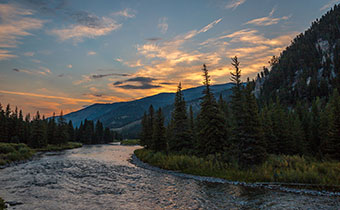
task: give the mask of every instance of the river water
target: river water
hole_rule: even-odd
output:
[[[274,190],[219,183],[206,182],[162,172],[146,169],[134,164],[129,160],[133,151],[139,146],[101,145],[95,146],[85,146],[81,148],[55,153],[47,153],[28,162],[5,168],[0,170],[0,196],[12,204],[8,209],[45,209],[49,210],[60,209],[66,210],[77,209],[97,210],[106,209],[130,209],[134,210],[153,209],[286,209],[340,209],[340,196],[320,196],[304,194],[291,193]]]

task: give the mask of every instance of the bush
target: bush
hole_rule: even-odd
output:
[[[140,145],[140,140],[138,139],[125,139],[127,140],[122,140],[121,143],[121,145]]]
[[[326,185],[340,185],[340,162],[321,162],[314,159],[296,155],[292,156],[282,155],[279,156],[275,155],[270,156],[263,164],[250,169],[240,169],[237,164],[227,164],[222,161],[216,156],[211,156],[204,158],[193,156],[174,154],[166,154],[145,149],[139,149],[134,152],[137,157],[143,161],[155,166],[165,169],[178,171],[196,175],[217,177],[233,181],[258,182],[273,182],[296,183],[300,183]]]
[[[0,197],[0,210],[2,210],[6,208],[4,200]]]
[[[46,152],[51,151],[60,151],[64,150],[77,148],[82,147],[82,144],[77,142],[67,142],[67,143],[59,145],[52,145],[50,144],[45,147],[36,149],[38,151]]]
[[[33,156],[35,152],[26,145],[24,144],[4,143],[0,143],[0,165],[5,165],[12,162],[17,161],[19,161],[29,159]]]

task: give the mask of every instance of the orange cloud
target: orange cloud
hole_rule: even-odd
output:
[[[44,21],[35,18],[27,17],[34,14],[33,10],[24,9],[15,4],[0,4],[0,17],[1,21],[0,26],[0,60],[5,60],[17,57],[18,56],[14,55],[9,51],[1,48],[16,48],[19,43],[19,39],[25,36],[31,35],[30,30],[38,29],[43,26]]]
[[[244,24],[244,25],[251,24],[259,26],[266,26],[273,25],[278,23],[282,20],[287,20],[292,16],[285,16],[278,18],[274,18],[273,15],[276,10],[277,9],[273,8],[269,15],[265,17],[257,18],[249,21]]]

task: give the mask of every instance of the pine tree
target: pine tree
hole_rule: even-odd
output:
[[[96,123],[95,134],[95,139],[97,143],[103,143],[103,138],[104,130],[103,125],[98,119]]]
[[[275,142],[278,142],[277,147],[275,153],[278,154],[291,154],[292,145],[294,145],[294,143],[292,139],[291,140],[290,131],[289,120],[287,111],[282,107],[278,98],[277,98],[275,104],[273,108],[272,120],[273,124],[273,132],[275,135]]]
[[[47,135],[48,143],[51,144],[58,144],[56,137],[57,127],[55,120],[55,114],[54,112],[52,118],[49,119],[48,124],[47,131]]]
[[[106,127],[104,131],[103,138],[105,143],[109,143],[112,142],[113,139],[109,128]]]
[[[0,102],[0,142],[4,142],[6,137],[5,136],[5,128],[6,124],[5,113],[1,104]]]
[[[192,105],[190,105],[189,110],[189,129],[191,137],[192,140],[196,139],[196,135],[197,137],[196,132],[195,126],[194,115]],[[192,143],[194,144],[193,140]]]
[[[68,138],[67,124],[65,118],[63,117],[63,113],[62,110],[58,119],[58,122],[56,136],[56,143],[59,144],[63,144],[67,143],[69,136]]]
[[[273,131],[273,129],[272,112],[273,106],[272,101],[269,106],[265,105],[261,112],[261,119],[264,132],[264,136],[266,148],[267,153],[272,154],[278,153],[277,152],[278,144],[277,139]]]
[[[203,66],[203,75],[204,79],[203,84],[205,85],[205,89],[203,91],[203,97],[201,103],[201,109],[198,118],[198,124],[197,126],[199,131],[198,136],[198,151],[200,155],[208,155],[210,154],[215,155],[223,153],[228,142],[228,136],[227,132],[225,128],[225,121],[223,115],[218,106],[213,94],[210,89],[210,77],[208,71],[205,64]]]
[[[17,121],[18,121],[17,124],[17,126],[16,131],[18,136],[19,142],[25,143],[24,134],[24,125],[25,127],[24,122],[22,109],[21,111],[20,109],[19,113]]]
[[[310,151],[311,149],[311,154],[315,154],[319,155],[320,153],[320,142],[321,144],[320,135],[320,126],[321,122],[320,115],[320,100],[318,97],[315,101],[314,99],[311,110],[311,124],[311,140],[310,144],[311,146]]]
[[[292,155],[297,154],[302,155],[306,154],[307,147],[306,140],[305,132],[304,132],[302,124],[298,115],[294,113],[293,112],[290,116],[289,122],[290,128],[290,139],[292,140],[292,144],[290,147],[290,149],[287,154]]]
[[[37,111],[37,113],[32,123],[32,132],[29,143],[29,146],[33,148],[41,148],[47,145],[46,132],[45,132],[46,130],[43,126],[43,121],[41,120],[39,111]]]
[[[327,103],[327,104],[322,112],[321,111],[320,118],[319,136],[320,140],[320,150],[321,154],[323,157],[327,156],[332,149],[333,145],[331,145],[330,140],[330,135],[329,129],[330,131],[331,123],[332,107],[330,103]]]
[[[73,124],[71,120],[70,120],[67,127],[68,133],[68,141],[73,141],[75,140],[75,136]]]
[[[244,141],[240,141],[240,151],[239,162],[242,166],[247,167],[262,163],[265,159],[267,155],[266,153],[263,132],[257,105],[255,97],[252,93],[252,88],[248,83],[247,87],[244,91],[245,96],[244,115],[244,122],[246,122],[244,125]]]
[[[231,80],[234,84],[231,97],[230,106],[233,120],[232,125],[232,137],[229,153],[235,159],[240,160],[240,147],[243,141],[245,142],[245,119],[245,105],[244,101],[245,101],[243,93],[243,87],[241,79],[241,71],[239,67],[240,63],[237,57],[233,57],[231,63],[234,68],[234,72],[231,72]]]
[[[174,109],[172,113],[172,130],[173,136],[169,141],[169,150],[178,152],[185,151],[192,149],[191,135],[190,134],[189,125],[187,115],[187,111],[185,102],[182,91],[181,83],[179,83],[175,98],[174,107]]]
[[[156,151],[166,151],[167,142],[166,141],[165,135],[164,118],[161,107],[160,107],[156,113],[156,114],[153,126],[153,132],[152,145],[151,149],[152,149]]]
[[[141,124],[142,128],[141,129],[140,138],[140,142],[141,146],[146,146],[148,135],[148,116],[146,112],[144,112],[143,119],[142,117]]]
[[[154,109],[152,105],[151,104],[149,108],[149,112],[146,116],[146,119],[143,120],[143,125],[142,123],[143,129],[142,138],[143,138],[142,142],[146,148],[151,148],[152,146],[153,131],[154,113]]]
[[[339,161],[340,159],[340,97],[338,92],[337,89],[334,89],[333,94],[330,101],[331,109],[330,121],[329,134],[328,132],[330,146],[328,150],[328,155],[332,158]]]
[[[31,120],[30,114],[28,113],[25,117],[24,132],[24,143],[29,144],[31,133],[32,132],[30,120]]]

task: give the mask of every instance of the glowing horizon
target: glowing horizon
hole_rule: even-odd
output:
[[[248,77],[252,78],[266,66],[273,55],[278,56],[289,44],[296,35],[306,30],[315,19],[320,17],[331,7],[340,1],[328,0],[312,0],[307,3],[292,1],[265,0],[253,1],[247,0],[175,1],[149,1],[141,3],[140,1],[115,1],[103,0],[99,2],[80,0],[58,0],[48,3],[42,0],[31,1],[17,0],[7,0],[0,4],[0,103],[4,106],[10,104],[13,109],[17,106],[25,112],[33,114],[37,111],[46,116],[51,116],[53,112],[58,114],[62,109],[65,114],[95,103],[110,103],[133,100],[163,92],[176,92],[178,82],[182,82],[184,89],[202,85],[201,69],[203,62],[208,66],[213,84],[228,83],[231,69],[230,57],[239,56],[244,80]]]

